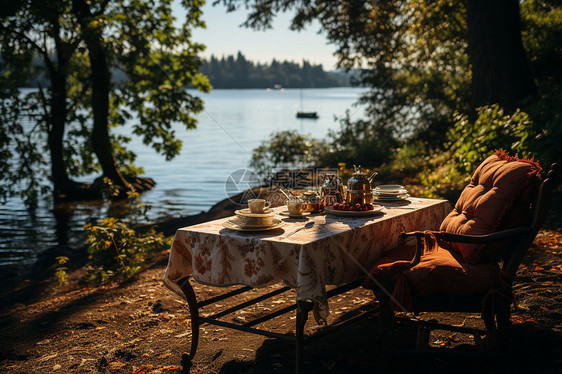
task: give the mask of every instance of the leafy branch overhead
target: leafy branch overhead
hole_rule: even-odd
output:
[[[330,135],[328,151],[318,161],[319,165],[335,166],[348,155],[354,154],[365,165],[380,167],[388,165],[389,170],[402,171],[416,169],[410,166],[427,157],[446,159],[451,152],[467,152],[466,157],[473,157],[475,151],[465,146],[451,151],[450,130],[456,128],[459,136],[456,113],[464,115],[464,139],[481,139],[480,134],[469,131],[477,121],[482,122],[486,113],[478,110],[482,107],[495,108],[498,122],[512,123],[517,118],[508,117],[519,109],[530,117],[524,126],[517,127],[517,133],[506,136],[501,126],[486,126],[491,142],[484,138],[486,150],[493,143],[505,148],[535,154],[545,166],[561,158],[561,149],[557,144],[562,135],[560,106],[562,74],[562,8],[559,1],[545,0],[452,1],[404,0],[381,1],[359,0],[346,1],[246,0],[215,0],[233,11],[243,8],[250,10],[244,26],[259,29],[271,27],[274,16],[286,11],[293,15],[291,28],[301,30],[317,20],[320,30],[335,47],[340,67],[361,69],[360,82],[370,90],[359,100],[366,112],[367,119],[340,119],[341,128]],[[521,137],[522,143],[513,147],[513,136]],[[464,165],[456,164],[457,172],[464,175]],[[466,142],[476,147],[480,147],[474,142]],[[405,158],[415,153],[420,156]],[[430,164],[416,166],[428,168]]]
[[[207,78],[199,72],[201,61],[198,56],[205,46],[191,41],[191,28],[205,27],[200,18],[203,0],[182,1],[186,14],[184,20],[176,20],[172,14],[172,0],[131,2],[120,0],[89,2],[82,0],[62,0],[47,2],[28,1],[10,2],[1,7],[0,44],[2,48],[2,65],[0,69],[0,119],[8,128],[1,127],[0,152],[3,172],[0,177],[6,186],[0,192],[4,198],[18,193],[30,195],[29,203],[37,200],[37,191],[47,175],[51,179],[53,192],[57,198],[100,196],[99,188],[73,182],[72,178],[99,172],[120,186],[142,190],[151,184],[129,176],[143,171],[133,165],[136,156],[125,148],[132,136],[138,136],[167,159],[175,157],[181,149],[181,140],[177,139],[172,125],[179,122],[189,129],[197,126],[193,114],[203,110],[203,100],[185,91],[188,86],[207,93],[211,89]],[[113,128],[124,125],[133,118],[137,118],[129,135],[118,135]],[[20,90],[29,83],[38,86],[37,90]],[[20,169],[23,173],[8,172]],[[46,159],[44,149],[49,151]]]

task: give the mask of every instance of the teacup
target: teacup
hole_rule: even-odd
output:
[[[251,213],[258,214],[263,214],[267,208],[269,208],[271,204],[270,202],[265,200],[266,199],[250,199],[252,200],[248,200],[248,206],[249,208]]]
[[[299,199],[289,199],[287,202],[287,208],[290,216],[298,216],[302,215],[302,214],[307,207],[307,203],[302,201]]]

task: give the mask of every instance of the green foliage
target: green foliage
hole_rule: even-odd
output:
[[[326,141],[328,146],[324,148],[324,152],[318,154],[319,161],[316,164],[328,166],[335,166],[339,163],[344,163],[350,165],[363,165],[366,167],[378,166],[387,161],[396,147],[398,143],[392,135],[392,129],[384,126],[379,123],[363,120],[352,121],[349,111],[347,111],[345,117],[340,120],[340,128],[336,131],[330,131]]]
[[[531,123],[533,136],[527,137],[528,147],[543,166],[548,166],[553,163],[562,161],[562,147],[559,145],[562,138],[562,110],[560,110],[562,101],[562,85],[555,81],[549,81],[542,84],[539,88],[539,99],[527,105],[524,109],[534,121]]]
[[[28,121],[22,121],[21,117],[25,115],[32,121],[36,117],[40,116],[36,104],[37,93],[22,94],[18,97],[13,97],[9,94],[5,95],[3,100],[0,100],[0,155],[0,202],[4,202],[18,190],[27,207],[31,209],[36,209],[41,194],[49,190],[49,187],[40,176],[48,170],[43,148],[36,145],[45,143],[45,133],[41,131],[43,127],[39,124],[31,126]],[[0,78],[0,96],[10,89],[2,84],[8,80]]]
[[[387,181],[402,181],[399,183],[407,183],[410,181],[415,179],[420,170],[426,169],[431,159],[430,154],[427,149],[427,144],[419,140],[413,142],[404,144],[394,152],[392,153],[391,157],[379,172],[380,176],[376,177]]]
[[[204,75],[208,76],[213,88],[268,88],[278,84],[285,88],[311,88],[334,87],[346,85],[349,83],[344,82],[335,75],[324,71],[321,65],[311,65],[308,61],[304,60],[301,65],[287,61],[279,62],[275,59],[269,64],[256,64],[246,59],[240,51],[237,56],[226,56],[219,59],[214,56],[204,62],[201,71]]]
[[[291,29],[301,30],[315,19],[319,22],[328,40],[336,46],[339,67],[363,69],[359,79],[361,84],[372,89],[362,99],[371,122],[382,128],[392,129],[392,134],[397,140],[409,136],[416,136],[432,145],[439,145],[444,141],[449,119],[454,110],[467,110],[471,75],[467,53],[467,31],[464,7],[456,1],[403,0],[385,1],[331,1],[301,2],[289,0],[271,0],[264,3],[252,0],[221,0],[232,11],[245,6],[250,10],[244,26],[260,29],[271,28],[273,17],[282,12],[294,11]]]
[[[145,232],[140,232],[134,229],[134,224],[137,219],[146,212],[147,207],[139,203],[139,195],[135,193],[129,193],[129,203],[132,207],[130,212],[124,220],[113,217],[106,217],[97,224],[88,224],[84,226],[87,232],[88,252],[91,265],[87,267],[85,282],[99,284],[118,274],[128,277],[135,275],[141,270],[143,261],[148,254],[170,249],[172,237],[165,237],[160,233],[156,233],[152,230]]]
[[[454,127],[449,132],[448,137],[452,143],[450,147],[454,161],[461,172],[468,174],[472,173],[481,162],[496,150],[503,149],[516,153],[523,157],[532,157],[528,144],[528,138],[533,137],[531,124],[528,114],[518,111],[511,114],[505,113],[503,109],[496,105],[479,108],[477,118],[472,124],[466,115],[456,114]]]
[[[331,131],[325,141],[319,141],[311,138],[307,135],[300,134],[296,131],[283,131],[271,134],[270,139],[264,142],[258,147],[254,149],[250,166],[258,173],[263,175],[272,169],[285,167],[290,168],[296,167],[323,166],[335,167],[341,164],[358,165],[369,167],[379,166],[389,158],[397,144],[390,133],[391,130],[363,120],[352,122],[349,110],[343,119],[340,119],[340,128],[336,131]]]
[[[516,154],[521,157],[530,157],[534,154],[538,154],[540,150],[530,148],[532,138],[536,137],[528,115],[519,111],[508,115],[497,105],[483,107],[478,109],[478,118],[471,123],[466,115],[456,114],[454,127],[448,132],[449,143],[449,151],[433,154],[430,158],[429,172],[420,172],[419,177],[420,181],[426,188],[424,192],[429,197],[446,197],[453,200],[469,181],[471,175],[480,163],[497,150],[504,149],[511,154]]]
[[[315,164],[317,155],[322,152],[321,150],[324,145],[316,140],[312,139],[307,135],[300,134],[296,131],[291,131],[287,130],[271,134],[270,139],[263,142],[260,146],[253,150],[252,159],[250,165],[258,174],[265,175],[274,168],[289,167],[307,167]]]
[[[85,228],[88,232],[89,258],[92,264],[87,269],[86,281],[92,283],[102,283],[110,277],[119,274],[129,277],[138,273],[141,269],[142,262],[147,254],[164,250],[169,248],[171,244],[171,238],[166,238],[151,231],[141,234],[134,230],[126,223],[112,217],[106,217],[97,225],[86,224]]]
[[[101,170],[93,150],[92,141],[92,88],[93,82],[89,38],[98,37],[100,43],[97,58],[103,57],[113,75],[126,78],[113,80],[105,94],[109,96],[108,123],[110,128],[123,125],[134,118],[132,135],[141,137],[144,143],[151,146],[168,160],[180,153],[181,140],[177,139],[172,125],[178,123],[192,129],[197,125],[193,114],[203,110],[202,100],[186,91],[185,87],[192,87],[207,93],[211,89],[207,78],[198,71],[203,61],[197,56],[205,47],[191,40],[191,28],[204,27],[201,17],[202,0],[185,0],[180,3],[186,12],[183,21],[172,17],[172,0],[146,1],[115,0],[99,2],[79,0],[36,1],[26,0],[0,6],[0,44],[2,57],[0,71],[0,197],[4,198],[16,194],[25,194],[31,206],[36,200],[40,187],[37,181],[50,177],[55,186],[68,184],[67,176],[73,177],[96,173]],[[125,148],[131,137],[118,135],[110,131],[113,155],[123,171],[130,174],[142,172],[134,163],[136,156]],[[62,163],[50,152],[51,160],[43,156],[46,150],[59,150],[58,143],[62,143]],[[38,89],[24,96],[19,88],[34,85]],[[62,173],[51,173],[49,163],[56,166],[62,164]],[[78,11],[79,6],[86,11]]]
[[[56,258],[57,263],[57,267],[56,267],[54,276],[59,286],[65,283],[68,277],[68,266],[64,266],[69,262],[69,258],[64,256],[60,256]]]
[[[426,165],[426,169],[418,174],[418,180],[425,187],[421,192],[422,196],[430,198],[444,198],[452,202],[457,200],[462,190],[468,183],[470,179],[470,174],[460,169],[456,163],[451,161],[450,154],[446,152],[434,152]]]
[[[471,70],[468,53],[468,31],[465,4],[450,0],[437,1],[417,0],[327,2],[300,2],[289,0],[271,0],[266,2],[221,0],[232,12],[244,5],[250,9],[245,25],[258,29],[271,28],[273,17],[282,12],[293,11],[292,29],[301,29],[314,20],[319,22],[329,41],[336,46],[340,67],[363,67],[360,82],[372,90],[360,100],[366,105],[370,123],[376,125],[386,139],[392,137],[402,151],[395,155],[388,154],[388,168],[383,169],[392,175],[399,170],[410,171],[416,167],[424,168],[451,166],[446,156],[431,160],[442,149],[451,146],[449,136],[484,141],[483,145],[472,143],[446,153],[462,159],[434,181],[426,178],[424,183],[450,185],[455,180],[463,180],[466,172],[490,149],[497,145],[524,155],[531,152],[545,164],[562,158],[562,151],[558,144],[562,136],[561,100],[562,54],[562,8],[559,0],[527,0],[520,2],[522,40],[539,94],[520,108],[532,118],[532,124],[518,115],[513,118],[487,112],[479,120],[481,124],[472,124],[463,130],[457,117],[453,135],[448,135],[454,113],[468,113],[470,101]],[[342,152],[338,153],[338,144],[331,148],[333,159],[329,159],[330,164],[347,159],[348,152],[361,159],[362,164],[371,164],[361,156],[363,147],[360,143],[373,142],[372,135],[353,143],[342,130]],[[425,155],[426,165],[420,165],[420,158],[409,160],[407,154],[412,150],[402,144],[416,144],[416,152]],[[359,132],[368,126],[361,122],[348,124]],[[520,144],[509,134],[508,130],[515,130],[523,139]],[[411,161],[412,167],[404,165]]]

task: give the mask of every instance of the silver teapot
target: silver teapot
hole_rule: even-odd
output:
[[[322,177],[323,181],[321,189],[321,194],[324,199],[326,205],[332,205],[335,203],[343,203],[343,182],[341,178],[335,174],[327,174]]]

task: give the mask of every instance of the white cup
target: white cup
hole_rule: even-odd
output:
[[[250,199],[252,200],[248,200],[248,206],[250,210],[250,212],[256,214],[260,214],[264,213],[265,210],[270,207],[271,203],[270,202],[265,200],[266,199]]]
[[[291,216],[301,216],[307,206],[307,203],[306,203],[299,199],[289,199],[287,202],[287,207],[288,211]]]

